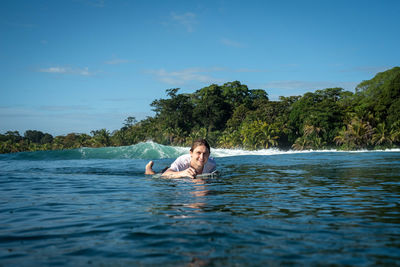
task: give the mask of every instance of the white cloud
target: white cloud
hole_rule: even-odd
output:
[[[43,132],[47,132],[53,135],[62,135],[74,132],[77,133],[89,133],[93,130],[105,128],[111,131],[121,128],[125,119],[129,116],[133,116],[140,120],[152,115],[150,112],[128,112],[119,110],[105,109],[100,110],[89,106],[69,105],[59,105],[61,106],[23,107],[25,106],[13,107],[0,106],[0,133],[17,130],[21,135],[27,130],[39,130]]]
[[[280,95],[285,97],[303,95],[308,92],[314,92],[317,90],[322,90],[328,88],[340,87],[348,91],[354,92],[354,89],[358,82],[347,82],[315,81],[303,81],[290,80],[286,81],[273,81],[265,83],[261,83],[247,84],[251,88],[261,88],[265,90],[268,94],[270,100],[279,100]]]
[[[316,90],[320,90],[328,88],[340,87],[348,91],[354,92],[354,89],[358,82],[341,82],[319,81],[274,81],[266,83],[260,85],[254,85],[253,88],[264,88],[267,92],[271,100],[278,100],[280,96],[292,96],[303,95],[308,92],[315,92]]]
[[[154,70],[147,71],[146,73],[153,75],[158,80],[162,82],[170,85],[179,86],[191,84],[196,83],[209,84],[216,83],[218,84],[228,82],[226,81],[238,80],[238,73],[260,73],[269,72],[269,70],[263,69],[257,69],[241,68],[235,69],[224,67],[220,67],[200,68],[197,67],[193,68],[189,68],[181,70],[169,71],[164,69]]]
[[[242,43],[235,41],[225,38],[223,38],[219,41],[223,44],[227,46],[239,48],[244,47],[244,45]]]
[[[85,69],[79,69],[75,70],[77,74],[87,76],[91,75],[93,74],[89,72],[88,67],[83,68]]]
[[[394,67],[395,66],[360,66],[356,67],[347,69],[343,69],[342,72],[357,72],[366,73],[370,75],[376,75],[377,73],[385,71],[390,69]]]
[[[51,68],[42,69],[38,70],[41,72],[52,73],[67,73],[67,69],[66,68],[58,67],[49,67]]]
[[[326,88],[341,87],[347,90],[353,90],[357,84],[356,82],[341,82],[319,81],[273,81],[267,83],[262,86],[265,88],[272,88],[288,90],[295,90],[299,89],[310,90],[324,89]]]
[[[216,83],[224,81],[213,77],[208,74],[210,72],[219,71],[223,69],[217,68],[204,69],[200,68],[189,68],[183,70],[177,71],[173,71],[169,72],[163,69],[150,71],[148,73],[155,75],[158,80],[165,83],[172,85],[183,85],[191,82],[212,83]]]
[[[184,26],[188,32],[193,32],[194,30],[194,25],[197,24],[196,17],[197,16],[193,13],[191,12],[187,12],[183,14],[181,14],[171,13],[171,19],[175,22]]]
[[[37,71],[45,73],[65,74],[69,74],[86,76],[95,75],[95,73],[89,71],[88,67],[82,68],[83,69],[79,68],[61,67],[50,67],[48,68],[40,69]]]

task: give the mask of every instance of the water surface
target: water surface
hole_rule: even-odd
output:
[[[38,266],[123,265],[209,266],[322,265],[348,265],[361,266],[384,265],[400,265],[400,151],[359,152],[308,152],[298,153],[267,150],[255,152],[236,150],[212,150],[222,175],[218,178],[170,180],[143,175],[143,169],[149,158],[155,160],[155,170],[160,170],[171,163],[176,156],[187,152],[186,148],[165,147],[152,143],[144,143],[132,147],[25,153],[0,155],[0,265]]]

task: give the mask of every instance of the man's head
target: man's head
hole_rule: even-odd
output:
[[[206,147],[207,148],[209,153],[210,153],[210,146],[206,140],[204,139],[198,139],[194,141],[193,140],[192,146],[190,150],[192,153],[197,146],[201,146],[201,145]]]
[[[197,170],[195,171],[202,171],[204,166],[208,160],[210,153],[210,147],[208,143],[205,139],[201,139],[194,141],[190,150],[191,160],[191,166]]]

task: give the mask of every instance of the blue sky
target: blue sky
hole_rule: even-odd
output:
[[[279,1],[182,1],[71,0],[59,1],[3,0],[0,4],[0,134],[10,130],[17,130],[22,134],[29,129],[47,132],[55,136],[72,132],[85,133],[103,128],[112,131],[121,128],[127,116],[134,116],[139,120],[154,115],[149,104],[154,100],[166,97],[165,89],[180,87],[180,93],[190,93],[213,83],[221,84],[231,81],[238,80],[252,89],[265,89],[272,100],[277,100],[279,96],[291,96],[331,87],[341,87],[353,92],[356,85],[364,80],[370,79],[378,72],[400,65],[400,19],[400,0],[358,1],[327,0]]]

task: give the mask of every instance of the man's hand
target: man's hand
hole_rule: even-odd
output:
[[[197,173],[195,169],[191,167],[189,167],[189,168],[181,172],[182,173],[182,177],[188,177],[192,178],[192,179],[196,177]]]
[[[162,177],[167,178],[179,178],[188,177],[193,179],[195,178],[197,174],[196,170],[192,167],[189,167],[189,168],[183,171],[178,172],[172,171],[174,170],[169,169],[162,174]]]

